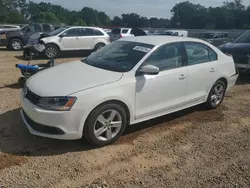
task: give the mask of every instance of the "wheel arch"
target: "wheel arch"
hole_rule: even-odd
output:
[[[61,49],[59,45],[53,42],[48,42],[50,43],[45,44],[45,46],[49,45],[53,45],[57,47],[60,52],[61,50]]]
[[[20,40],[23,44],[24,46],[24,41],[21,37],[15,36],[11,36],[13,37],[8,38],[8,46],[9,48],[11,44],[10,44],[12,40],[16,39]]]
[[[127,122],[128,126],[130,124],[131,116],[131,110],[133,109],[130,109],[129,105],[128,105],[123,101],[119,99],[108,99],[110,100],[103,101],[91,108],[91,110],[89,110],[85,117],[82,118],[80,125],[79,130],[82,134],[83,137],[84,126],[85,127],[87,120],[90,114],[97,108],[103,105],[113,103],[117,104],[121,106],[125,109],[127,117]]]
[[[226,86],[226,90],[228,85],[228,79],[224,76],[220,76],[222,77],[217,78],[215,82],[211,84],[211,87],[210,85],[209,89],[207,93],[206,100],[208,99],[209,93],[211,90],[213,86],[216,82],[220,80],[224,82]]]
[[[105,101],[98,105],[92,110],[90,110],[92,111],[88,114],[87,119],[91,113],[97,108],[103,105],[108,104],[117,104],[124,108],[124,109],[126,112],[128,124],[130,121],[130,115],[131,117],[130,112],[128,105],[123,102],[123,101],[116,99],[111,99],[113,100],[109,100]]]

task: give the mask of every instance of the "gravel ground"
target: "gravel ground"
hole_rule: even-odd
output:
[[[0,187],[12,187],[16,188],[23,187],[53,187],[57,188],[70,187],[86,188],[95,187],[133,188],[140,187],[179,187],[250,187],[250,102],[250,75],[241,76],[237,84],[227,94],[223,103],[218,109],[209,111],[199,106],[129,127],[125,135],[114,144],[103,148],[93,148],[83,140],[73,141],[63,141],[37,137],[30,134],[22,122],[20,116],[19,90],[23,85],[16,83],[21,73],[13,66],[17,63],[27,63],[20,58],[21,52],[9,52],[4,49],[0,49],[0,104]],[[77,58],[61,58],[56,62],[64,63]]]

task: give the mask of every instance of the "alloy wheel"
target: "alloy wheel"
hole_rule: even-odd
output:
[[[22,48],[22,44],[18,41],[14,41],[12,44],[12,48],[15,50],[20,50]]]
[[[100,114],[97,118],[94,125],[94,134],[97,139],[101,141],[108,141],[114,138],[119,132],[122,126],[122,117],[120,113],[118,111],[114,110],[107,110]]]
[[[218,84],[214,87],[211,97],[211,102],[213,106],[217,106],[222,101],[224,94],[224,86],[222,84]]]
[[[46,49],[46,53],[47,57],[52,58],[54,58],[56,56],[57,52],[57,50],[53,47],[49,47]]]

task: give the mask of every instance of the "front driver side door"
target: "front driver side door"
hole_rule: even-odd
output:
[[[183,64],[183,49],[180,43],[172,43],[160,47],[154,52],[145,61],[140,67],[146,65],[153,65],[158,67],[160,71],[158,75],[143,75],[136,77],[136,119],[141,119],[155,116],[164,114],[175,110],[181,108],[184,103],[185,99],[185,93],[187,81],[187,68]]]
[[[62,50],[66,51],[69,50],[78,50],[80,48],[79,37],[79,29],[77,28],[71,28],[73,29],[69,29],[62,34],[63,37],[59,37],[59,42],[61,45]]]

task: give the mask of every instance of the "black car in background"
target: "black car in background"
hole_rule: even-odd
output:
[[[214,45],[214,46],[218,46],[228,41],[229,38],[228,33],[224,32],[219,32],[215,31],[215,32],[210,31],[208,32],[203,32],[198,34],[198,38],[206,41]]]
[[[225,44],[218,47],[221,51],[227,54],[229,54],[233,56],[236,65],[239,69],[240,70],[250,70],[250,30],[249,30],[247,31],[246,31],[234,40],[231,42]]]
[[[33,24],[28,24],[24,26],[19,30],[13,31],[5,31],[1,32],[0,30],[0,46],[6,46],[8,49],[17,51],[23,49],[23,46],[27,44],[29,37],[38,32],[49,33],[55,30],[52,24],[42,23],[31,23]]]

